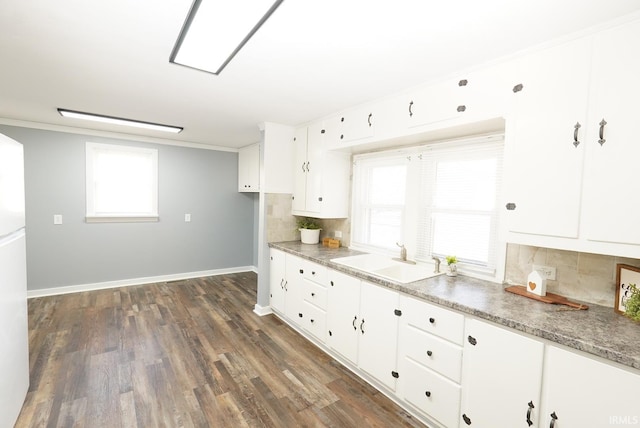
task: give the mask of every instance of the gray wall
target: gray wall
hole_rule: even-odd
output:
[[[254,195],[237,193],[237,153],[186,148],[0,125],[0,131],[24,145],[25,157],[26,213],[28,286],[30,290],[159,276],[255,265],[256,258],[254,248],[255,206]],[[85,223],[85,145],[87,141],[158,148],[159,152],[159,223]],[[63,225],[53,225],[53,214],[63,215]],[[184,222],[184,213],[192,213],[192,222]]]

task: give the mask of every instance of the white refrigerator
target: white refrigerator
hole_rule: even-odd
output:
[[[8,428],[13,427],[22,407],[29,385],[28,324],[27,317],[26,265],[24,167],[23,146],[0,133],[0,377],[0,428]]]

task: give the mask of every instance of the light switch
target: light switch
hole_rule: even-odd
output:
[[[185,214],[185,222],[190,222],[191,220],[191,214]]]
[[[58,215],[54,215],[54,225],[61,225],[62,223],[62,215],[56,214]]]

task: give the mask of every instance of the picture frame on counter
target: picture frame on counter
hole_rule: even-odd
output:
[[[640,287],[640,268],[623,264],[617,264],[616,268],[616,293],[614,310],[618,313],[623,314],[626,312],[626,308],[625,303],[632,295],[631,286],[633,284]]]

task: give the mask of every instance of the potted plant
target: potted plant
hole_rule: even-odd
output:
[[[640,291],[635,284],[630,284],[631,295],[625,303],[625,315],[633,320],[640,321]]]
[[[302,243],[307,244],[319,244],[319,237],[321,229],[320,225],[317,220],[310,218],[299,218],[297,221],[297,227],[301,234],[301,239]]]
[[[446,260],[448,267],[447,276],[451,276],[453,277],[457,276],[457,258],[454,254],[453,256],[446,256]]]

